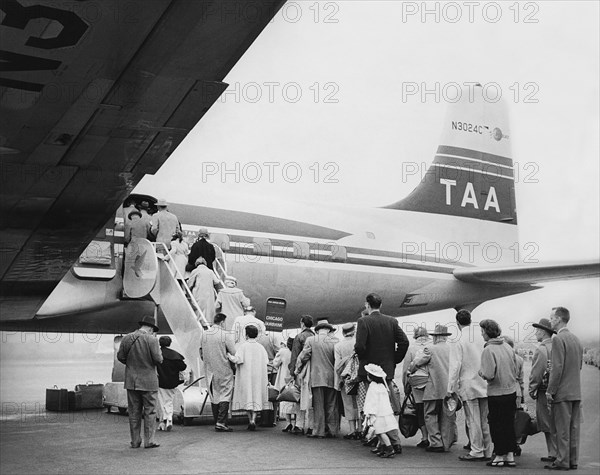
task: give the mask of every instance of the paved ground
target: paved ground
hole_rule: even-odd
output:
[[[417,438],[404,441],[404,454],[392,459],[382,460],[370,454],[369,449],[361,446],[360,442],[340,439],[314,440],[282,433],[283,421],[274,429],[259,428],[255,433],[247,432],[245,423],[234,425],[234,433],[215,433],[211,425],[201,421],[185,427],[177,425],[171,433],[157,432],[157,440],[162,447],[149,450],[128,448],[128,421],[126,416],[111,414],[99,410],[75,413],[49,413],[32,411],[29,405],[29,413],[20,414],[15,407],[5,408],[0,427],[0,470],[1,474],[72,473],[114,474],[119,473],[139,474],[160,473],[280,473],[291,474],[322,473],[331,474],[378,473],[434,473],[455,474],[493,472],[497,470],[480,463],[460,462],[457,457],[465,452],[461,448],[465,441],[463,415],[459,417],[459,446],[444,454],[430,454],[416,448]],[[578,474],[598,474],[600,470],[599,437],[599,370],[585,365],[582,375],[585,399],[581,452]],[[523,455],[517,459],[518,468],[504,470],[513,473],[548,473],[538,458],[546,453],[543,433],[529,438],[523,449]]]

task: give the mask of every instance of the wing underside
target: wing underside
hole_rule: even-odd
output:
[[[533,284],[549,282],[560,280],[567,280],[587,278],[591,278],[600,276],[600,262],[587,261],[574,263],[540,264],[505,267],[473,268],[463,268],[454,270],[453,274],[458,280],[469,283],[502,284]]]
[[[44,300],[145,174],[154,174],[226,88],[223,79],[280,8],[284,0],[228,1],[131,0],[127,2],[100,2],[24,0],[2,0],[0,30],[0,166],[0,308],[3,315],[15,311],[33,316]]]

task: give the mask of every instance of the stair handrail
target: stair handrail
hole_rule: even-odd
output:
[[[202,310],[193,295],[193,294],[180,270],[175,263],[173,256],[165,243],[161,242],[153,242],[153,244],[157,258],[160,258],[167,263],[167,267],[173,277],[177,279],[178,277],[181,282],[183,290],[192,307],[192,309],[196,314],[198,323],[204,328],[208,328],[209,324]],[[158,248],[160,245],[169,259],[159,257]]]

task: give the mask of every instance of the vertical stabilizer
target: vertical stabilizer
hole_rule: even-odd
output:
[[[478,85],[463,91],[460,100],[450,106],[443,125],[442,137],[433,161],[420,183],[408,197],[384,208],[457,216],[516,225],[515,181],[511,148],[510,129],[506,104],[502,99],[494,103],[484,93],[483,89]]]

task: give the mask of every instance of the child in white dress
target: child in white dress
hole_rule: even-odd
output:
[[[390,402],[389,391],[385,382],[386,374],[380,366],[373,364],[369,364],[364,367],[367,373],[367,377],[370,382],[367,392],[363,409],[368,425],[373,427],[376,434],[379,440],[379,446],[375,449],[372,452],[383,458],[393,458],[396,453],[401,453],[401,448],[398,427],[398,423],[396,419]]]

